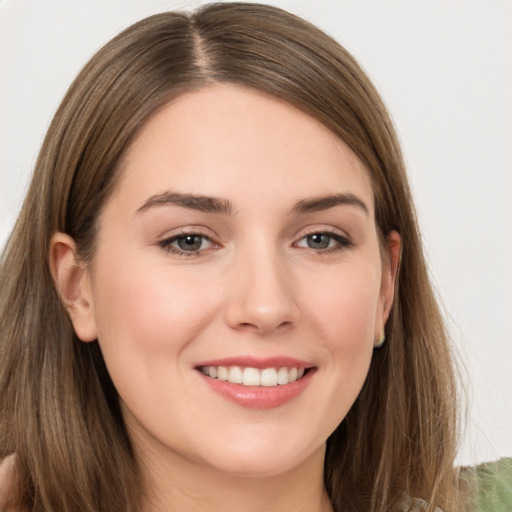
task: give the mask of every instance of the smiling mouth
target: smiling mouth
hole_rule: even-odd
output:
[[[197,369],[206,376],[217,380],[254,387],[274,387],[286,385],[302,379],[304,375],[308,372],[309,368],[287,367],[279,367],[281,368],[272,367],[260,369],[252,367],[230,366],[201,366]]]

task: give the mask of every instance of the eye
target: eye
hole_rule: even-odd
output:
[[[201,251],[208,249],[214,246],[214,245],[210,238],[204,235],[196,233],[182,233],[161,241],[158,245],[164,249],[165,251],[177,254],[181,256],[192,256],[199,255]]]
[[[351,242],[346,238],[338,234],[329,232],[316,232],[307,235],[299,240],[296,247],[302,247],[319,251],[331,252],[345,248],[351,245]]]
[[[192,234],[188,235],[184,235],[177,238],[172,242],[176,244],[181,250],[188,251],[196,251],[201,249],[206,242],[205,237],[199,235]]]

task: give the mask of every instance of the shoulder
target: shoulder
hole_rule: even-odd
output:
[[[9,512],[14,510],[12,503],[14,499],[15,469],[15,455],[11,454],[0,461],[0,512]]]

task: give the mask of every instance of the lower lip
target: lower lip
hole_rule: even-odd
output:
[[[316,370],[311,367],[301,379],[288,384],[269,387],[261,386],[247,386],[240,384],[236,384],[216,379],[200,374],[204,381],[212,390],[231,401],[241,406],[256,409],[269,409],[278,407],[283,405],[295,398],[303,392],[309,384]]]

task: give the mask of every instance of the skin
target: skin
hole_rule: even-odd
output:
[[[15,512],[17,509],[15,505],[16,500],[15,489],[15,485],[17,482],[15,460],[14,454],[11,454],[0,461],[0,505],[5,512]]]
[[[287,104],[248,89],[227,85],[217,85],[180,96],[146,123],[123,159],[121,180],[101,215],[96,255],[87,266],[76,257],[73,240],[60,232],[53,237],[51,248],[52,271],[79,338],[85,342],[98,339],[110,374],[120,395],[123,413],[146,479],[148,494],[147,510],[298,511],[332,510],[323,488],[322,473],[326,439],[344,418],[360,391],[366,377],[376,341],[380,338],[391,306],[398,258],[399,238],[395,232],[388,237],[389,251],[380,248],[374,218],[373,194],[368,172],[348,147],[321,124]],[[248,355],[257,357],[288,356],[309,362],[316,370],[305,390],[282,406],[261,410],[234,403],[212,391],[195,367],[202,361]],[[233,213],[204,212],[168,203],[144,207],[149,199],[167,191],[219,198],[231,202]],[[297,213],[297,203],[333,194],[350,194],[365,205],[341,204],[317,211]],[[182,232],[201,234],[200,247],[193,255],[177,253]],[[311,233],[327,234],[320,249]]]

